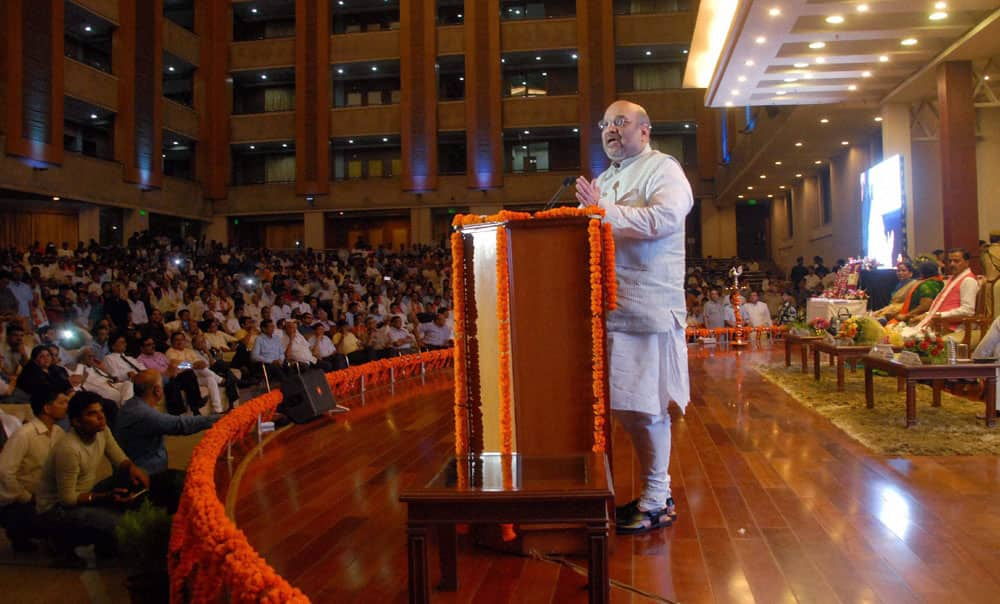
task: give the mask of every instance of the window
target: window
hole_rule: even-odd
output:
[[[576,94],[578,86],[577,52],[570,50],[562,50],[550,51],[540,50],[538,51],[505,53],[502,58],[503,91],[504,97],[528,97]]]
[[[575,14],[576,4],[574,0],[501,0],[500,7],[502,20],[517,20],[573,17]]]
[[[690,0],[614,0],[614,12],[616,15],[639,14],[650,14],[691,11],[691,4]]]

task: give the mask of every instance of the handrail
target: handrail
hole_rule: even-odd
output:
[[[281,391],[275,390],[243,403],[215,424],[195,447],[188,470],[179,508],[174,517],[168,555],[168,567],[170,578],[170,600],[171,604],[228,601],[233,602],[308,603],[308,597],[280,576],[249,543],[244,535],[226,514],[223,503],[218,499],[215,481],[216,461],[230,446],[256,431],[259,419],[268,419],[282,400]],[[442,369],[453,363],[453,349],[445,349],[372,362],[325,374],[331,390],[336,397],[362,392],[369,388],[422,374],[428,370]]]

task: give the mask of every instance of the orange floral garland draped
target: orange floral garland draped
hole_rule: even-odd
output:
[[[455,456],[464,456],[469,452],[468,430],[468,395],[466,378],[465,301],[464,263],[464,243],[460,232],[456,231],[451,234],[453,309],[454,340],[455,346],[454,364],[455,386],[454,400],[455,420]]]
[[[507,247],[507,234],[505,226],[499,226],[496,231],[496,239],[497,259],[496,263],[497,283],[498,352],[499,360],[499,398],[500,454],[507,455],[513,454],[512,435],[512,410],[510,372],[511,372],[509,294],[510,280]]]
[[[602,264],[604,258],[603,245],[603,229],[599,219],[591,219],[588,226],[590,255],[589,264],[591,290],[590,295],[592,346],[592,386],[594,398],[593,408],[594,420],[593,434],[594,442],[591,450],[599,453],[606,451],[605,432],[605,417],[606,411],[605,390],[606,360],[604,318],[604,295],[603,284],[605,280],[605,268]]]
[[[188,470],[179,508],[174,517],[168,552],[168,567],[170,578],[170,600],[173,604],[219,602],[309,603],[308,598],[279,575],[249,543],[244,535],[227,516],[217,494],[215,475],[217,460],[230,442],[237,442],[255,430],[258,417],[269,419],[282,399],[281,392],[276,390],[243,403],[213,426],[195,448]],[[419,374],[422,370],[442,370],[453,361],[453,349],[447,349],[370,363],[326,374],[333,393],[341,396],[359,390],[362,380],[367,388],[390,382],[394,370],[397,377]]]

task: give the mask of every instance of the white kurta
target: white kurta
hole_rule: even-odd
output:
[[[676,160],[647,146],[641,153],[609,167],[597,179],[606,221],[612,225],[616,248],[616,266],[618,286],[618,308],[607,316],[609,342],[611,407],[616,410],[635,411],[656,415],[665,414],[671,400],[684,409],[690,399],[690,392],[685,335],[686,309],[683,284],[685,275],[685,219],[693,204],[693,197],[682,168]]]

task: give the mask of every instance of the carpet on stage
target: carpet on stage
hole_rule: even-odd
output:
[[[824,366],[820,382],[815,380],[811,371],[805,375],[798,366],[786,367],[782,364],[755,365],[755,370],[763,377],[783,390],[799,403],[820,413],[840,429],[875,453],[888,456],[911,455],[1000,455],[1000,427],[986,428],[983,421],[975,417],[984,411],[984,403],[941,392],[941,407],[932,407],[932,388],[928,385],[917,385],[917,425],[905,428],[905,392],[897,392],[897,378],[875,375],[874,380],[874,409],[865,408],[864,371],[846,372],[845,390],[837,393],[835,368]]]

